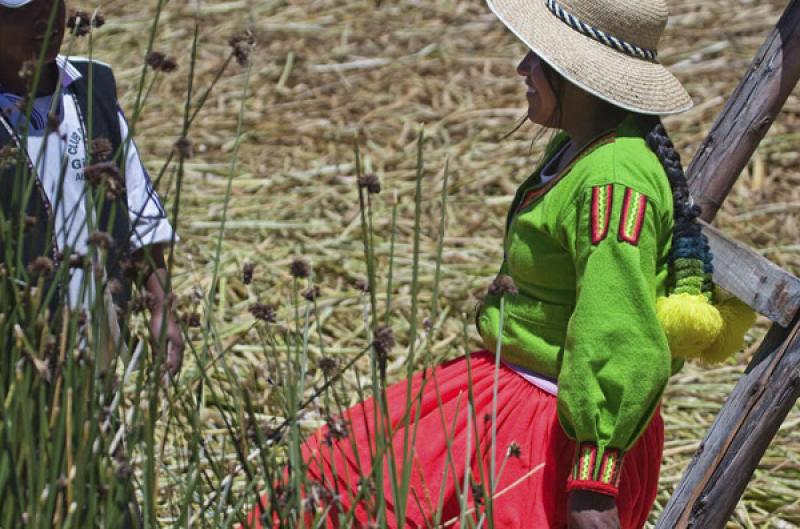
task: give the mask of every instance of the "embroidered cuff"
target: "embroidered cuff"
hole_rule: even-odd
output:
[[[618,494],[624,453],[618,449],[606,448],[598,458],[598,448],[596,444],[591,442],[584,442],[579,444],[573,469],[567,483],[567,491],[578,490],[587,490],[613,496]]]

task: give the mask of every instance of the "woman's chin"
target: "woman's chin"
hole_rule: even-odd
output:
[[[528,120],[537,125],[548,127],[550,128],[549,119],[543,119],[539,112],[531,112],[529,109],[528,116]]]

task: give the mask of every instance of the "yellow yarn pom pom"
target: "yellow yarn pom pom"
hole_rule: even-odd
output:
[[[656,305],[657,316],[666,335],[673,357],[688,359],[699,357],[715,343],[720,336],[724,326],[722,317],[716,307],[702,294],[697,295],[685,293],[681,293],[659,298]]]
[[[717,287],[715,295],[716,299],[715,305],[720,312],[723,322],[723,329],[716,341],[701,354],[702,360],[707,363],[717,363],[722,362],[742,348],[745,335],[754,324],[756,320],[756,313],[748,306],[732,295]]]

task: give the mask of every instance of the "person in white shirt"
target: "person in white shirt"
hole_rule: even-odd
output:
[[[164,209],[129,133],[128,124],[118,105],[112,68],[100,62],[58,55],[65,32],[65,0],[0,0],[0,149],[16,148],[16,163],[0,162],[0,201],[4,221],[22,215],[32,227],[25,231],[20,245],[10,229],[0,250],[0,264],[11,264],[12,258],[30,271],[31,265],[44,257],[56,267],[66,259],[79,264],[92,255],[90,245],[109,246],[102,285],[108,288],[118,309],[125,310],[129,301],[132,278],[124,272],[144,263],[146,272],[141,279],[150,311],[151,343],[164,345],[165,365],[174,376],[182,366],[183,339],[170,299],[163,288],[168,282],[163,250],[176,238]],[[90,307],[102,295],[87,276],[91,266],[74,266],[61,286],[56,306],[66,304],[73,308]],[[44,65],[39,78],[29,120],[27,112],[33,70],[44,46]],[[104,200],[92,202],[89,188],[100,181],[106,191]],[[27,197],[19,191],[33,182]],[[14,248],[22,248],[21,255],[12,256]],[[54,24],[48,23],[55,8]]]

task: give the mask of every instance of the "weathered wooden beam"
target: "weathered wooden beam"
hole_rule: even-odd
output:
[[[659,520],[655,529],[720,529],[724,528],[770,442],[800,395],[800,324],[796,319],[790,329],[773,326],[761,346],[754,360],[729,397],[697,452]]]
[[[744,244],[729,237],[714,227],[704,223],[704,232],[708,237],[714,257],[714,282],[747,304],[754,310],[781,326],[787,327],[800,309],[800,279],[765,258]]]
[[[773,325],[746,373],[739,381],[714,422],[708,435],[693,459],[656,525],[656,529],[724,529],[755,469],[778,429],[800,395],[800,322],[795,315],[789,328]],[[693,193],[703,208],[706,221],[712,219],[800,77],[800,0],[791,0],[781,19],[757,55],[750,70],[721,114],[689,170]],[[738,252],[728,265],[737,266]],[[727,266],[722,259],[717,259],[717,266]]]
[[[741,172],[745,167],[800,78],[800,0],[791,0],[777,26],[772,32],[756,56],[746,76],[732,95],[688,169],[690,184],[694,198],[703,209],[703,218],[709,222],[714,217]]]

